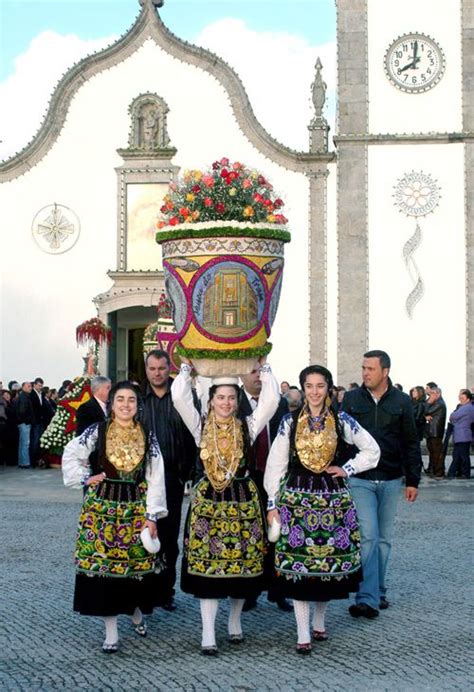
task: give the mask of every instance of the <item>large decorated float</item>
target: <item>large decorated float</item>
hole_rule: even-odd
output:
[[[192,170],[185,172],[182,179],[172,184],[161,208],[162,218],[158,223],[157,242],[162,245],[166,290],[171,301],[178,345],[176,351],[192,360],[198,374],[204,376],[239,375],[251,372],[260,356],[267,354],[272,349],[268,339],[277,311],[281,288],[284,262],[284,244],[290,240],[290,234],[286,228],[287,220],[281,212],[284,202],[274,194],[272,186],[264,176],[238,162],[232,163],[225,157],[214,163],[209,171]]]

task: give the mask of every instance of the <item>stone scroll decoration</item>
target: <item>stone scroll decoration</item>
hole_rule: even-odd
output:
[[[44,207],[37,212],[32,223],[32,234],[35,242],[41,250],[49,254],[61,254],[66,252],[72,248],[76,243],[79,237],[80,231],[80,224],[78,216],[69,208],[63,205],[54,203]]]
[[[422,230],[419,222],[419,218],[433,212],[438,205],[440,197],[440,188],[432,177],[422,171],[417,172],[413,171],[400,178],[394,188],[394,205],[408,217],[414,217],[416,221],[414,232],[404,245],[402,252],[405,265],[413,284],[413,288],[407,297],[405,302],[405,306],[409,319],[413,317],[414,308],[424,295],[424,282],[414,257],[415,252],[422,242]]]

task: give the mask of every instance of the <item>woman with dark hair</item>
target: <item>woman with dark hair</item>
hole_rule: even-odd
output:
[[[348,476],[376,467],[380,456],[380,450],[373,437],[345,412],[335,411],[331,403],[333,381],[331,373],[323,366],[316,365],[305,368],[300,375],[300,382],[305,398],[303,406],[283,419],[269,454],[264,479],[264,485],[268,495],[268,522],[271,527],[275,521],[281,525],[275,551],[275,568],[278,575],[275,584],[276,597],[293,599],[298,634],[297,653],[308,655],[311,651],[310,618],[310,601],[316,602],[312,625],[314,641],[322,641],[328,638],[325,629],[325,611],[329,600],[347,598],[350,592],[357,591],[361,579],[360,536],[356,510],[346,480]],[[354,445],[360,450],[354,458],[340,466],[339,453],[345,444]]]
[[[115,653],[118,649],[117,615],[122,614],[131,615],[133,627],[138,635],[146,637],[146,626],[143,614],[149,614],[160,602],[158,574],[161,570],[161,562],[154,551],[158,546],[148,545],[157,539],[156,521],[167,515],[163,462],[158,443],[152,432],[147,435],[141,424],[137,422],[137,389],[129,382],[120,382],[110,391],[111,415],[108,421],[90,426],[78,437],[69,442],[63,453],[62,470],[66,487],[86,487],[77,533],[75,556],[76,576],[74,598],[74,610],[82,614],[102,617],[105,623],[106,637],[102,647],[103,653]],[[142,532],[146,527],[148,532],[142,543]]]
[[[173,403],[199,447],[205,475],[194,487],[186,524],[181,579],[181,589],[200,599],[202,626],[201,652],[205,655],[216,655],[215,622],[220,598],[230,597],[230,610],[228,624],[229,642],[239,644],[243,639],[240,617],[245,599],[255,599],[264,588],[264,558],[266,544],[264,512],[255,483],[248,474],[249,448],[276,411],[280,398],[278,384],[267,364],[260,367],[262,388],[256,409],[242,422],[237,416],[239,389],[237,378],[218,378],[214,380],[209,392],[208,416],[202,421],[193,404],[191,385],[191,368],[188,360],[181,365],[181,369],[172,386]]]
[[[426,426],[425,412],[426,406],[426,396],[425,389],[421,386],[415,386],[410,391],[410,397],[413,409],[413,412],[419,440],[422,441],[424,437],[424,433]]]

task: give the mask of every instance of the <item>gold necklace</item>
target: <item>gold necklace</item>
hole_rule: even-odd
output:
[[[242,423],[233,416],[229,422],[218,422],[213,411],[211,411],[204,426],[200,447],[200,457],[203,462],[207,477],[216,492],[222,492],[232,481],[238,468],[243,455]]]
[[[128,427],[122,426],[113,420],[107,431],[106,440],[106,455],[111,464],[120,472],[129,473],[135,469],[143,459],[145,452],[145,440],[143,431],[140,425],[135,423]]]
[[[333,459],[337,448],[337,435],[334,417],[327,408],[321,419],[321,425],[311,431],[308,409],[304,407],[298,419],[295,442],[295,446],[300,460],[303,465],[314,473],[320,473],[329,466]]]

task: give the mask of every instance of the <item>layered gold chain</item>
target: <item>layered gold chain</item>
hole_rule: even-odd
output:
[[[113,420],[107,431],[106,442],[106,455],[111,464],[120,472],[128,473],[134,470],[143,459],[145,452],[145,440],[142,428],[139,424],[134,423],[129,427],[122,426]]]
[[[238,468],[243,455],[243,438],[241,422],[233,416],[227,421],[218,421],[212,410],[205,423],[200,445],[200,457],[203,462],[206,473],[213,488],[218,492],[222,492],[232,481]]]

